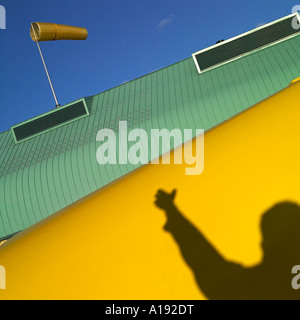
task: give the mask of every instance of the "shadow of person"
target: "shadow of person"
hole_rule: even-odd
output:
[[[277,204],[264,213],[261,222],[261,229],[263,237],[262,247],[264,252],[263,261],[258,265],[250,268],[225,260],[201,233],[183,216],[174,203],[176,190],[169,194],[159,189],[156,195],[155,205],[166,212],[167,220],[164,229],[172,234],[180,249],[182,256],[193,272],[198,286],[209,299],[220,300],[285,300],[300,299],[300,292],[293,288],[292,281],[296,280],[297,275],[292,274],[292,268],[296,265],[300,265],[300,208],[296,203],[284,202]]]

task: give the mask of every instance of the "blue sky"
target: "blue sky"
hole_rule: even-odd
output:
[[[0,106],[1,110],[0,125],[0,132],[8,129],[13,125],[53,109],[55,104],[36,45],[29,36],[31,22],[50,22],[86,27],[89,33],[88,39],[84,41],[69,41],[41,42],[41,47],[60,104],[63,105],[83,97],[96,94],[143,75],[189,57],[192,53],[212,45],[219,39],[227,39],[252,29],[263,23],[267,23],[290,14],[293,6],[300,5],[300,1],[278,0],[274,1],[264,0],[239,1],[235,0],[220,1],[181,0],[29,0],[0,0],[0,4],[6,8],[6,30],[0,30]]]

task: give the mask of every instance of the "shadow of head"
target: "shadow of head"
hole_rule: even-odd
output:
[[[291,202],[283,202],[275,205],[271,208],[263,215],[261,223],[261,228],[263,240],[262,245],[264,252],[264,260],[272,259],[272,260],[276,259],[284,260],[287,262],[294,259],[298,254],[300,247],[300,206]]]

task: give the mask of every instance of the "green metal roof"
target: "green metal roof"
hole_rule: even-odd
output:
[[[97,131],[103,128],[110,128],[117,131],[119,120],[128,120],[128,129],[138,127],[149,131],[154,128],[209,129],[284,88],[295,78],[300,76],[300,36],[296,35],[279,43],[253,52],[236,60],[217,67],[202,74],[198,74],[192,57],[124,84],[112,89],[85,99],[90,115],[16,144],[11,130],[0,133],[0,239],[24,229],[65,207],[138,167],[131,165],[99,165],[96,160],[96,151],[100,144],[96,139]]]

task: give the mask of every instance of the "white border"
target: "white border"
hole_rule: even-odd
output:
[[[216,47],[221,46],[227,43],[250,34],[259,30],[267,27],[294,16],[298,17],[299,24],[300,22],[300,16],[298,12],[296,12],[289,15],[269,23],[268,23],[244,33],[216,44],[209,47],[196,52],[192,54],[193,59],[199,74],[203,72],[200,68],[197,61],[196,56],[197,55],[204,52],[212,49]],[[247,54],[245,53],[220,63],[206,69],[204,70],[206,71],[210,70],[215,67],[220,65],[234,60],[237,59],[243,55]],[[268,44],[269,45],[279,42],[295,35],[295,33],[284,38]],[[263,47],[261,47],[254,49],[257,50]]]

